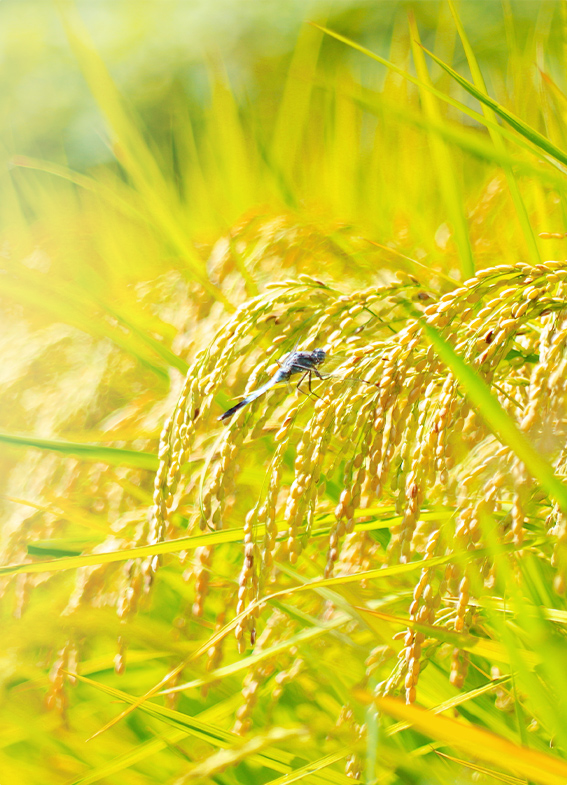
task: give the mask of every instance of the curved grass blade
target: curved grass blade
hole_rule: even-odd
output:
[[[429,638],[433,638],[442,643],[450,644],[453,648],[458,648],[494,662],[510,665],[512,660],[508,649],[498,641],[469,634],[462,634],[439,626],[422,624],[408,618],[400,617],[376,611],[363,607],[357,607],[357,610],[396,626],[400,626],[404,629],[411,629],[423,633]],[[529,667],[533,669],[541,662],[541,658],[533,652],[524,649],[519,652],[523,662]]]
[[[76,8],[66,0],[55,0],[67,38],[92,93],[107,121],[114,137],[113,151],[145,200],[146,205],[156,224],[181,255],[192,276],[210,296],[219,301],[230,311],[234,311],[234,307],[221,290],[208,279],[205,266],[183,229],[183,218],[172,187],[168,184],[154,155],[147,145],[111,76],[95,48]]]
[[[460,85],[481,103],[491,109],[519,134],[545,153],[567,166],[567,153],[554,144],[542,134],[508,110],[458,73],[430,51],[423,47],[424,51]]]
[[[477,408],[489,427],[498,438],[511,449],[525,465],[527,469],[551,498],[557,503],[563,512],[567,514],[567,488],[555,474],[552,465],[535,450],[526,437],[518,428],[514,420],[507,414],[498,401],[491,393],[485,381],[460,358],[452,347],[433,326],[423,321],[423,328],[429,340],[434,347],[438,355],[462,385],[468,397]]]
[[[151,716],[164,721],[171,727],[181,729],[195,737],[216,747],[229,747],[231,742],[240,739],[237,735],[195,717],[148,701],[138,705],[139,699],[123,691],[88,678],[79,674],[72,674],[80,681],[124,703],[136,705]],[[281,768],[275,761],[276,769],[283,772],[287,771],[287,767]]]
[[[437,744],[435,751],[438,756],[457,765],[457,766],[466,768],[473,772],[478,773],[480,779],[486,780],[489,782],[491,778],[494,783],[505,783],[505,785],[526,785],[526,779],[505,775],[490,768],[446,754],[436,748],[441,745]],[[426,754],[424,751],[422,754]]]
[[[452,747],[466,751],[473,757],[518,773],[535,782],[545,785],[564,785],[567,778],[567,763],[555,756],[518,746],[503,738],[487,731],[450,718],[438,716],[431,712],[419,707],[405,704],[398,700],[387,697],[376,697],[375,702],[378,709],[391,716],[408,723],[414,728],[427,736],[442,742]]]
[[[60,280],[55,283],[50,282],[47,276],[20,266],[17,273],[17,278],[6,275],[0,275],[0,291],[8,297],[22,304],[45,311],[56,318],[59,322],[64,322],[95,337],[108,339],[121,349],[131,355],[165,381],[169,381],[168,373],[162,362],[147,345],[140,345],[136,337],[110,325],[106,320],[99,318],[93,313],[94,301],[88,300],[80,289]]]
[[[0,567],[0,575],[52,572],[126,560],[133,558],[146,558],[153,555],[160,555],[194,549],[201,546],[211,547],[229,543],[243,543],[244,533],[242,528],[221,530],[134,548],[100,553],[85,554],[75,557],[29,564],[17,564]],[[355,531],[368,531],[389,528],[401,519],[397,514],[384,520],[366,521],[356,524]],[[37,440],[31,440],[10,436],[10,443],[28,445],[48,449],[60,443],[42,440],[42,444],[36,444]],[[328,537],[332,523],[313,529],[312,537]],[[425,513],[422,517],[425,521],[432,517],[440,517],[435,513]],[[321,520],[334,520],[334,516],[331,513],[321,516]],[[365,519],[375,511],[369,509],[359,516]],[[258,537],[264,533],[264,526],[260,525],[257,529]],[[279,538],[284,540],[287,536],[283,531]],[[132,451],[117,450],[117,452],[128,453]],[[135,453],[136,456],[152,454]],[[89,522],[87,527],[92,528],[93,524]],[[125,465],[119,459],[118,465]],[[88,445],[79,445],[79,447],[88,447]],[[114,448],[102,448],[110,451]],[[156,469],[155,465],[148,468]]]
[[[30,564],[26,563],[0,566],[0,576],[23,574],[54,572],[122,561],[189,550],[202,546],[210,547],[224,544],[244,541],[244,532],[242,528],[221,530],[137,547],[99,553],[93,553]],[[406,564],[396,565],[383,569],[377,569],[351,575],[344,575],[331,578],[318,580],[281,592],[281,595],[314,588],[322,588],[369,579],[377,579],[406,573],[421,569],[423,564],[419,561]],[[437,557],[428,561],[428,567],[434,567],[446,563],[451,560],[468,560],[473,553],[477,556],[485,555],[486,549],[478,550]],[[360,529],[356,525],[355,530],[368,530],[372,524],[361,524]],[[260,524],[257,528],[258,537],[263,534],[264,526]],[[510,551],[516,549],[512,544],[508,544],[503,548]],[[321,536],[321,532],[314,532],[312,536]],[[281,596],[272,594],[268,599]],[[286,535],[282,532],[280,538],[284,539]],[[374,528],[386,528],[379,525]],[[324,531],[328,534],[329,526]]]
[[[350,616],[343,614],[328,622],[322,622],[315,620],[317,626],[305,629],[293,636],[258,652],[242,658],[231,664],[217,668],[202,678],[183,683],[160,691],[159,694],[171,694],[192,689],[196,689],[223,678],[248,669],[260,662],[287,651],[292,647],[298,647],[324,635],[331,633],[341,626],[347,624],[350,620]]]
[[[304,739],[309,735],[306,728],[280,728],[276,727],[257,735],[214,753],[191,768],[187,774],[177,781],[180,784],[198,781],[202,782],[204,778],[211,779],[225,770],[228,766],[234,766],[245,760],[252,760],[267,748],[271,747],[278,742]],[[287,775],[283,776],[287,781]]]
[[[405,564],[401,564],[382,569],[380,568],[354,574],[316,580],[291,588],[287,588],[258,599],[249,604],[247,608],[195,649],[191,654],[168,673],[153,687],[140,697],[132,700],[132,704],[95,733],[91,738],[98,736],[120,721],[137,708],[144,705],[147,700],[158,693],[165,685],[179,674],[192,662],[196,660],[235,629],[238,623],[249,616],[254,609],[264,604],[288,595],[329,586],[363,581],[370,578],[377,579],[421,570],[423,566],[421,560]],[[452,561],[469,560],[485,553],[486,548],[453,553],[427,560],[428,569]],[[165,552],[157,549],[164,546],[171,546],[171,543],[159,543],[158,545],[144,546],[144,548],[130,549],[127,553],[142,551]],[[209,535],[201,536],[211,538],[216,535],[231,534],[222,530]],[[514,550],[515,546],[508,544],[503,549]],[[130,558],[121,553],[119,558]],[[200,540],[199,536],[188,540]]]
[[[0,432],[0,443],[16,446],[28,447],[55,452],[80,458],[86,460],[106,463],[112,465],[125,466],[156,471],[159,463],[157,455],[147,452],[80,443],[21,436]]]
[[[106,201],[113,207],[119,210],[126,216],[143,222],[147,221],[147,217],[142,214],[133,204],[118,194],[117,190],[108,187],[93,178],[56,163],[23,155],[15,155],[9,160],[12,166],[24,169],[31,169],[49,174],[67,181],[95,194]]]
[[[313,84],[320,49],[323,37],[320,31],[316,32],[307,25],[301,29],[292,58],[275,124],[269,156],[278,172],[281,172],[286,182],[293,182],[293,171],[296,163],[302,137],[306,128]]]
[[[494,692],[495,687],[508,683],[512,677],[510,676],[504,676],[497,679],[492,679],[481,687],[462,693],[456,695],[431,709],[432,713],[436,714],[440,714],[446,711],[450,711],[457,707],[486,694],[490,694]],[[412,726],[406,722],[400,722],[386,729],[386,735],[391,736]]]
[[[350,749],[344,749],[311,762],[307,765],[293,771],[289,774],[266,783],[266,785],[288,785],[291,783],[299,781],[347,757],[350,753]],[[344,775],[344,779],[340,780],[347,785],[353,780]]]
[[[173,729],[168,732],[164,733],[158,738],[152,739],[139,744],[136,748],[129,752],[112,760],[108,763],[98,768],[90,774],[73,781],[70,785],[90,785],[106,777],[109,777],[130,767],[160,752],[169,745],[174,745],[179,743],[189,735],[188,731]]]
[[[443,140],[435,134],[429,133],[430,147],[435,164],[436,176],[439,183],[445,209],[453,230],[461,264],[462,274],[464,280],[474,275],[475,268],[472,250],[464,208],[464,200],[457,182],[453,162],[449,151]],[[410,32],[412,36],[412,51],[417,74],[422,84],[431,86],[431,82],[424,56],[420,48],[421,44],[418,30],[414,15],[410,13],[409,18]],[[441,115],[435,98],[430,91],[421,89],[421,99],[427,118],[437,123],[441,122]]]
[[[503,167],[515,208],[531,259],[533,265],[541,262],[540,254],[530,222],[528,214],[513,173],[509,166],[505,165]],[[470,70],[476,87],[486,93],[486,86],[475,56],[459,18],[452,0],[448,0],[451,12],[465,51]],[[505,149],[503,141],[499,132],[489,128],[489,132],[495,147],[500,154],[505,154]],[[489,120],[494,121],[494,111],[483,103],[483,113]]]
[[[193,716],[150,702],[140,703],[138,698],[120,690],[87,678],[78,674],[74,674],[78,680],[105,693],[114,698],[137,708],[177,729],[182,730],[216,747],[230,749],[235,742],[242,742],[241,737],[216,725],[209,723],[197,716]],[[285,775],[293,772],[292,762],[297,759],[297,753],[274,749],[264,752],[258,751],[251,753],[249,761]],[[337,785],[346,785],[349,781],[347,777],[337,772],[330,771],[322,774],[312,773],[313,782],[322,785],[333,783]],[[301,729],[293,729],[297,735],[305,732]]]
[[[498,103],[486,96],[424,47],[422,47],[435,61],[456,79],[459,83],[463,82],[467,85],[466,89],[481,101],[481,97],[486,99],[486,103],[493,108],[496,114],[500,113],[497,109],[505,112],[511,127],[521,135],[520,137],[501,126],[457,100],[430,85],[423,82],[395,64],[348,38],[334,31],[310,22],[327,34],[385,66],[413,84],[430,92],[437,97],[488,128],[496,131],[513,141],[525,147],[524,138],[531,143],[530,149],[533,154],[542,149],[552,157],[552,163],[558,161],[562,164],[567,165],[567,154],[547,139],[511,113],[502,109]]]
[[[170,366],[175,368],[185,375],[189,368],[189,364],[176,354],[160,341],[154,338],[145,330],[137,326],[131,319],[127,318],[122,314],[109,307],[107,303],[99,302],[100,307],[130,330],[133,335],[138,337],[141,341],[155,351]]]
[[[50,540],[41,540],[29,542],[26,548],[28,555],[33,556],[58,558],[79,555],[86,549],[103,541],[102,535],[97,538],[82,539],[72,538],[62,538]]]
[[[477,130],[462,127],[453,123],[426,118],[419,112],[392,102],[368,89],[361,91],[361,95],[345,94],[363,110],[377,116],[381,116],[383,111],[423,130],[432,132],[480,160],[511,168],[515,171],[537,178],[559,190],[567,189],[565,175],[556,169],[543,169],[539,163],[534,163],[511,154],[504,148],[498,149]],[[513,139],[523,149],[533,155],[534,149],[515,134]],[[375,106],[377,101],[381,106]],[[494,130],[489,126],[489,131]]]
[[[111,563],[138,558],[146,558],[153,555],[159,555],[193,549],[200,546],[210,546],[230,542],[238,542],[243,540],[243,529],[226,530],[168,541],[155,544],[100,553],[92,553],[29,564],[7,565],[0,568],[0,576],[52,572]]]

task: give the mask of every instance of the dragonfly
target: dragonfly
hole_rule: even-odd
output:
[[[290,377],[302,374],[296,388],[301,391],[301,385],[307,377],[309,393],[315,395],[312,391],[311,386],[312,377],[316,376],[320,381],[331,377],[330,373],[323,376],[318,369],[325,361],[327,356],[325,351],[320,348],[316,348],[311,351],[301,351],[293,350],[281,361],[279,369],[268,382],[250,393],[246,397],[223,413],[218,419],[222,421],[227,420],[242,408],[257,399],[279,383],[284,382],[289,383]],[[351,379],[342,381],[349,381],[353,383],[359,383],[372,384],[362,379]]]
[[[313,374],[321,380],[324,378],[317,368],[325,362],[326,352],[319,347],[311,351],[292,351],[282,361],[278,370],[268,382],[250,393],[242,400],[227,410],[218,419],[225,421],[242,408],[254,401],[276,385],[282,382],[289,383],[290,377],[302,374],[297,386],[299,390],[302,382],[308,377],[308,387],[311,394],[311,381]]]

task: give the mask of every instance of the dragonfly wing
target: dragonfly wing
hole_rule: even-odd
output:
[[[326,373],[321,375],[324,380],[329,380],[346,385],[352,386],[367,385],[374,386],[373,383],[361,378],[348,376],[349,377],[342,376],[338,374],[332,374]]]
[[[319,372],[317,368],[317,364],[305,358],[297,358],[290,364],[289,375],[296,375],[302,373],[306,373],[311,372],[318,376]]]

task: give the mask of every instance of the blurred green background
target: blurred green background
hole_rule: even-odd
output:
[[[468,76],[467,62],[456,40],[447,3],[440,0],[359,2],[347,0],[328,2],[268,2],[144,0],[140,2],[80,1],[75,3],[100,54],[124,96],[133,104],[156,143],[166,149],[172,145],[172,131],[181,102],[195,114],[194,123],[210,102],[209,66],[221,61],[243,114],[253,105],[254,116],[261,119],[261,134],[268,136],[274,125],[292,51],[305,20],[319,21],[387,58],[396,40],[405,37],[408,8],[414,13],[426,48],[440,47],[454,54],[453,67]],[[2,51],[1,111],[4,143],[10,151],[60,161],[80,170],[111,162],[104,123],[69,47],[54,3],[39,0],[6,0],[0,7],[0,44]],[[514,60],[538,41],[545,41],[545,60],[551,76],[563,78],[561,3],[530,0],[465,0],[458,4],[459,14],[491,91],[514,93]],[[331,38],[323,40],[318,64],[325,73],[339,71],[346,65],[355,78],[373,87],[385,78],[385,70]]]
[[[116,172],[121,180],[133,174],[116,165],[116,141],[128,147],[116,106],[134,110],[133,121],[158,166],[161,186],[137,153],[149,187],[168,189],[169,211],[177,212],[192,239],[210,242],[248,210],[262,204],[300,211],[305,217],[354,223],[382,240],[408,235],[409,246],[434,255],[438,249],[431,242],[446,215],[435,170],[416,168],[416,155],[426,156],[428,120],[419,119],[419,90],[369,58],[305,23],[311,20],[323,24],[414,74],[407,14],[413,14],[424,45],[468,78],[468,65],[446,2],[288,2],[284,3],[114,2],[35,2],[25,0],[0,5],[0,43],[3,55],[0,97],[4,159],[11,170],[14,154],[48,161],[102,179]],[[465,1],[458,4],[458,11],[491,95],[539,129],[546,124],[546,107],[563,100],[542,84],[543,71],[562,89],[564,7],[560,2]],[[467,199],[478,199],[492,172],[480,164],[487,152],[453,161]],[[51,179],[12,172],[26,215],[40,213],[38,190],[54,187]],[[468,144],[488,138],[479,123],[449,106],[442,108],[443,123],[469,131]],[[430,63],[432,84],[473,109],[477,103],[435,63]],[[111,95],[85,58],[85,48],[94,46],[122,96]],[[61,13],[76,32],[78,24],[90,40],[77,55],[63,29]],[[547,132],[563,138],[562,126],[550,122]],[[6,221],[13,224],[14,216],[6,207],[10,194],[4,200]],[[513,247],[515,232],[505,238]]]

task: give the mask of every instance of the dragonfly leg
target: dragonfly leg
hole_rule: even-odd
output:
[[[304,394],[308,395],[300,386],[306,377],[307,376],[311,377],[310,376],[310,372],[308,369],[302,376],[296,386],[297,390]]]
[[[310,370],[309,383],[309,389],[310,391],[316,398],[321,399],[321,397],[316,394],[316,393],[312,391],[311,386],[312,375],[313,373],[323,382],[324,378],[319,371],[315,368],[314,368]]]
[[[312,374],[314,372],[321,378],[319,373],[314,369],[309,369],[301,378],[297,385],[297,389],[301,392],[309,396],[313,396],[319,399],[321,398],[313,391],[311,386]],[[308,381],[308,385],[309,393],[304,393],[306,392],[299,387],[307,376],[309,377]]]

